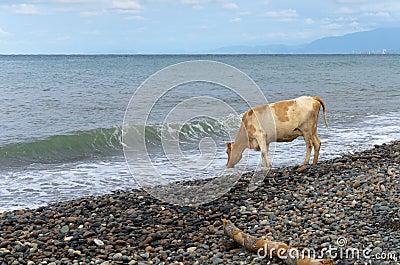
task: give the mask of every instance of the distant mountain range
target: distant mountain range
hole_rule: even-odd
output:
[[[400,28],[380,28],[375,30],[352,33],[343,36],[327,37],[319,39],[307,44],[295,46],[281,45],[240,46],[228,46],[208,51],[209,53],[218,54],[370,54],[368,53],[379,54],[385,53],[390,54],[400,54]]]

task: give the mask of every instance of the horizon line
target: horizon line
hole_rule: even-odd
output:
[[[283,55],[287,56],[294,55],[292,56],[301,55],[400,55],[400,52],[388,53],[367,52],[359,53],[194,53],[136,53],[132,53],[126,52],[128,53],[4,53],[0,53],[0,56],[181,56],[204,55],[222,55],[220,56],[227,55],[229,56],[234,55],[267,55],[278,56]]]

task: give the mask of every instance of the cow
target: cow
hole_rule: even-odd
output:
[[[328,127],[325,102],[320,98],[315,96],[302,96],[296,99],[280,101],[273,103],[254,107],[245,112],[242,117],[241,126],[234,142],[226,142],[228,159],[226,166],[228,168],[232,168],[241,160],[243,151],[247,148],[261,151],[262,162],[262,166],[271,167],[268,157],[268,150],[270,142],[290,142],[302,135],[306,145],[306,156],[303,165],[298,171],[304,170],[308,164],[310,159],[312,148],[314,148],[313,166],[317,163],[321,144],[317,131],[318,117],[320,108],[322,105],[325,125]]]

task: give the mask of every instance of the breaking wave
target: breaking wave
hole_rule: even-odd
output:
[[[0,168],[9,167],[18,167],[31,164],[50,164],[70,162],[85,160],[95,160],[113,156],[123,156],[122,147],[122,126],[116,126],[109,128],[99,128],[91,130],[73,132],[68,134],[56,135],[40,139],[0,146]],[[240,121],[239,116],[232,116],[220,121],[209,119],[193,121],[183,124],[175,124],[149,125],[145,126],[145,135],[146,143],[151,153],[151,147],[160,147],[162,134],[166,132],[170,135],[179,135],[179,139],[181,143],[192,143],[205,137],[219,138],[228,137],[226,131],[239,125]],[[128,129],[129,137],[140,139],[137,128]]]

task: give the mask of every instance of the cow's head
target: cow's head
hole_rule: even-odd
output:
[[[227,144],[227,148],[226,152],[228,156],[228,160],[226,166],[226,167],[231,168],[235,167],[233,166],[235,165],[231,165],[230,160],[231,159],[232,145],[235,143],[233,142],[229,142],[225,141],[226,146]]]

